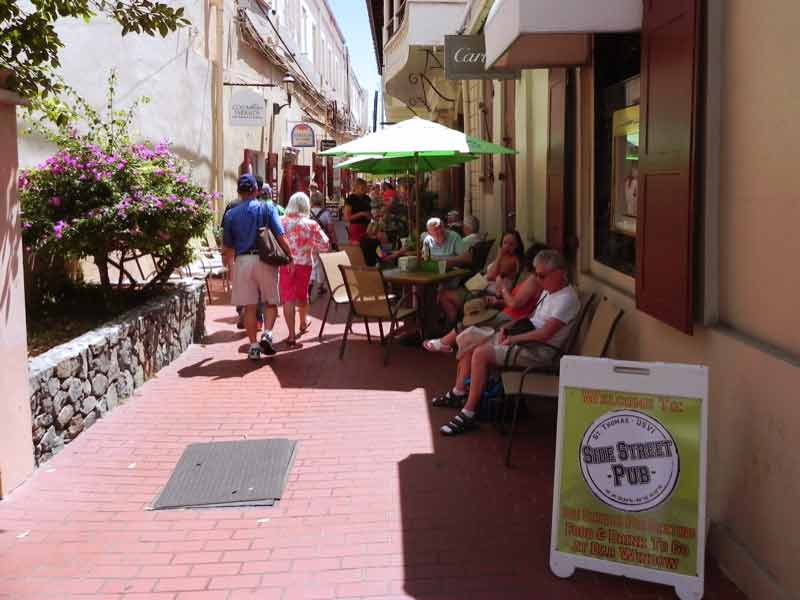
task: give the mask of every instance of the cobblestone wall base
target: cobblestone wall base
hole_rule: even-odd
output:
[[[30,398],[33,421],[33,439],[36,464],[41,465],[107,413],[123,402],[149,378],[174,360],[194,342],[200,341],[204,334],[205,322],[205,303],[204,282],[188,279],[167,290],[165,294],[97,329],[52,349],[29,361]]]

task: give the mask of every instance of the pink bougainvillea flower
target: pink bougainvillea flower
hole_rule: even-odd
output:
[[[58,196],[52,196],[49,200],[49,204],[52,206],[56,207],[60,207],[62,203],[62,198]]]
[[[164,241],[169,241],[171,238],[170,234],[167,232],[159,230],[156,234],[157,235],[155,236]]]
[[[64,229],[68,228],[68,224],[64,221],[60,219],[53,227],[54,234],[56,238],[60,239],[62,237]]]

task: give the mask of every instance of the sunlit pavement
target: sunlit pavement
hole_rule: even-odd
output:
[[[303,347],[255,364],[245,360],[245,335],[235,329],[230,306],[208,307],[206,344],[194,346],[137,392],[136,396],[92,427],[0,505],[0,599],[103,598],[109,599],[210,600],[321,598],[569,598],[675,598],[669,588],[580,571],[570,580],[560,580],[549,574],[548,559],[555,423],[553,407],[533,407],[515,443],[514,469],[503,467],[504,437],[490,426],[456,439],[442,438],[437,431],[452,411],[429,408],[428,399],[452,382],[453,356],[427,354],[418,348],[394,346],[389,367],[383,367],[381,347],[358,334],[349,344],[343,362],[337,356],[345,309],[339,309],[320,344],[315,340],[324,304],[316,303],[314,323]],[[272,437],[299,439],[299,451],[282,501],[274,508],[161,511],[145,510],[164,484],[187,443]],[[743,598],[711,562],[707,569],[706,599]],[[279,324],[277,339],[285,338],[285,329]]]

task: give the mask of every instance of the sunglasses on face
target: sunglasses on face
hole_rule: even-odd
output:
[[[554,273],[558,271],[558,269],[554,269],[556,270],[552,270],[545,272],[541,272],[536,270],[534,271],[534,275],[537,279],[542,280],[546,279],[548,277]]]

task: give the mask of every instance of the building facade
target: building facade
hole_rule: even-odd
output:
[[[150,96],[150,103],[142,106],[135,124],[144,139],[171,141],[176,152],[194,163],[194,179],[230,200],[236,195],[236,179],[246,169],[272,183],[277,198],[287,198],[294,190],[305,189],[313,179],[333,197],[341,194],[343,182],[328,162],[317,156],[322,139],[341,143],[366,132],[369,98],[353,72],[344,38],[326,0],[205,0],[185,3],[186,14],[193,25],[161,39],[135,35],[121,36],[117,24],[99,18],[88,24],[65,21],[56,26],[66,45],[61,52],[62,74],[66,82],[93,105],[104,106],[105,82],[112,68],[118,72],[118,103],[125,105],[141,95]],[[259,124],[235,127],[231,122],[231,107],[244,90],[263,98],[265,119]],[[34,136],[20,139],[20,165],[33,165],[53,152],[52,146]],[[297,125],[304,135],[291,137]]]
[[[606,296],[626,310],[611,347],[611,356],[634,360],[705,364],[710,368],[708,509],[711,551],[725,571],[751,599],[800,597],[800,574],[795,567],[800,551],[800,521],[793,514],[800,497],[800,466],[790,445],[800,434],[800,412],[794,392],[800,380],[800,328],[791,300],[800,289],[800,278],[792,262],[800,247],[793,229],[800,218],[800,199],[792,178],[793,157],[786,153],[800,133],[795,115],[800,83],[786,75],[800,57],[791,24],[800,19],[800,8],[789,0],[774,0],[757,6],[743,0],[612,0],[596,4],[583,0],[469,0],[452,34],[482,34],[486,43],[485,67],[515,74],[515,78],[462,81],[447,125],[463,123],[465,132],[516,148],[516,160],[487,159],[466,165],[465,210],[480,216],[492,236],[513,225],[529,241],[540,241],[563,250],[571,262],[573,280],[583,290]],[[379,40],[386,71],[392,41]],[[393,93],[384,71],[384,93]],[[370,2],[374,22],[378,2]]]
[[[382,77],[384,111],[387,123],[394,123],[415,116],[423,117],[461,130],[456,104],[460,94],[460,85],[444,78],[443,36],[456,31],[463,17],[466,0],[368,0],[367,7],[369,12],[379,71]],[[446,171],[434,173],[428,176],[427,188],[437,194],[436,208],[442,212],[452,208],[463,210],[465,171],[463,166]]]

